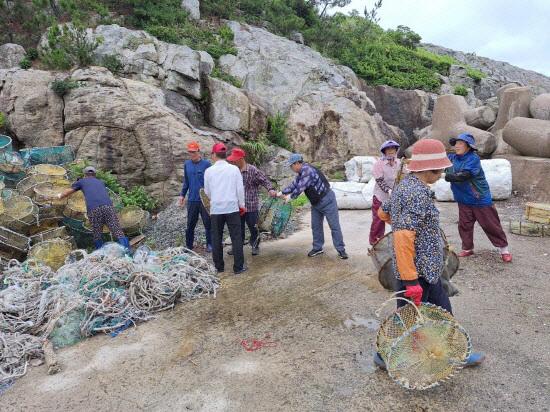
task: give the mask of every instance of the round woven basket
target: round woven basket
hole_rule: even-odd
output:
[[[147,222],[146,212],[137,206],[131,205],[124,208],[117,213],[120,223],[121,227],[126,235],[131,235],[136,234],[141,232],[145,226]]]
[[[450,313],[439,307],[431,304],[423,303],[418,307],[412,304],[407,304],[388,316],[379,328],[377,336],[377,344],[378,352],[385,363],[389,374],[395,382],[409,389],[427,389],[438,385],[463,367],[471,351],[471,343],[469,335],[456,321]]]
[[[29,238],[16,232],[0,226],[0,256],[1,256],[7,259],[19,259],[25,254],[28,249],[29,245]]]
[[[85,215],[87,210],[85,197],[82,191],[77,191],[68,197],[67,204],[64,210],[64,215],[70,218],[78,220],[86,220]]]
[[[53,182],[46,182],[35,186],[33,190],[35,191],[34,200],[35,203],[41,206],[63,206],[67,204],[67,198],[59,199],[58,196],[60,194],[68,187],[64,186],[58,186]],[[61,180],[56,180],[57,183]]]
[[[37,244],[44,241],[59,238],[63,239],[69,237],[66,227],[63,226],[44,231],[30,237],[31,244]]]
[[[18,182],[16,188],[19,194],[33,198],[34,194],[34,187],[39,184],[47,182],[51,180],[51,176],[44,174],[35,174],[25,178]]]
[[[66,258],[72,250],[72,246],[70,242],[64,239],[51,239],[39,243],[31,247],[28,254],[28,258],[37,260],[50,267],[54,270],[58,270],[64,263]]]
[[[38,208],[29,197],[18,195],[14,195],[4,201],[5,212],[0,217],[0,225],[20,233],[27,234],[31,225],[36,224],[38,215]]]
[[[29,167],[27,170],[27,175],[41,174],[45,174],[50,176],[53,178],[63,179],[67,172],[63,167],[55,165],[49,164],[40,164]]]

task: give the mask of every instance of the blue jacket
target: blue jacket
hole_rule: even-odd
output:
[[[201,188],[204,188],[204,173],[207,168],[211,166],[210,162],[201,158],[196,164],[191,160],[187,160],[184,165],[184,181],[181,193],[182,198],[189,192],[188,201],[201,201],[199,192]]]
[[[460,156],[453,154],[448,155],[449,160],[454,164],[446,170],[447,172],[455,174],[465,170],[473,176],[463,183],[455,182],[451,182],[451,188],[455,199],[457,203],[469,206],[489,206],[493,204],[489,186],[482,168],[479,156],[472,151]]]

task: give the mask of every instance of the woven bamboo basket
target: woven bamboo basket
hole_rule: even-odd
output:
[[[19,259],[24,256],[28,249],[29,245],[29,238],[16,232],[0,226],[0,255],[7,259]]]
[[[83,221],[86,219],[85,215],[87,210],[86,205],[85,197],[82,191],[77,191],[68,197],[67,204],[63,211],[64,215],[70,218]]]
[[[208,214],[210,214],[210,200],[204,191],[204,188],[201,188],[199,192],[200,198],[203,205]]]
[[[535,237],[539,237],[550,236],[550,225],[547,224],[529,221],[522,219],[518,220],[510,220],[509,224],[509,228],[510,232],[516,234],[526,236]]]
[[[137,206],[131,205],[124,208],[117,213],[121,227],[126,235],[131,235],[141,233],[147,222],[147,217],[146,212]]]
[[[66,175],[66,171],[63,167],[55,165],[49,164],[40,164],[29,167],[27,170],[27,175],[41,174],[45,174],[55,179],[64,179]]]
[[[550,224],[550,204],[540,203],[526,203],[526,219],[530,221],[547,224]]]
[[[24,196],[33,197],[35,193],[34,192],[34,187],[42,183],[47,182],[51,180],[51,176],[44,174],[34,174],[27,177],[18,182],[16,188],[19,193]]]
[[[410,162],[410,159],[403,158],[402,157],[400,166],[394,184],[393,188],[397,187],[400,182],[405,178],[408,173],[407,170],[407,166]]]
[[[30,237],[31,244],[36,244],[48,240],[59,238],[63,239],[69,237],[66,227],[62,226],[39,233]]]
[[[61,194],[68,186],[58,186],[53,182],[46,182],[38,185],[33,188],[35,193],[34,197],[34,201],[37,205],[42,206],[65,206],[67,203],[67,198],[59,199],[57,195]]]

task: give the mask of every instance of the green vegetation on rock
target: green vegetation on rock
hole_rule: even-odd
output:
[[[454,94],[457,95],[466,96],[468,95],[468,91],[466,87],[461,85],[458,85],[454,87]]]

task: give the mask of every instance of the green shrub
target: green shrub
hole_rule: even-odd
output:
[[[284,148],[288,150],[293,150],[288,139],[286,131],[286,117],[283,116],[281,112],[278,112],[275,117],[268,117],[268,130],[267,137],[268,141],[277,146]]]
[[[212,71],[210,75],[211,77],[219,79],[229,83],[238,88],[242,88],[242,84],[241,83],[237,78],[222,70],[220,67],[216,66]]]
[[[481,71],[475,70],[469,66],[466,66],[467,71],[467,75],[471,78],[475,80],[480,80],[487,77],[487,75]]]
[[[309,200],[304,193],[301,193],[296,199],[292,199],[291,201],[292,205],[292,209],[295,210],[300,208],[309,203],[311,202]]]
[[[67,77],[61,80],[57,79],[53,80],[50,86],[53,91],[60,97],[63,98],[67,94],[73,89],[78,88],[80,84]]]
[[[30,47],[27,51],[27,56],[30,60],[34,60],[38,58],[39,54],[37,49],[36,48]]]
[[[27,57],[25,57],[20,63],[20,67],[23,69],[29,69],[31,66],[31,62],[29,58]]]
[[[331,179],[339,180],[343,180],[345,179],[344,175],[341,174],[343,173],[337,172],[334,173],[328,176]]]
[[[5,128],[6,126],[7,128],[8,121],[4,112],[0,112],[0,130]]]
[[[116,55],[104,55],[102,58],[101,62],[101,66],[105,67],[106,68],[113,73],[117,73],[122,67],[122,63],[118,59]]]
[[[249,141],[241,145],[241,148],[245,151],[246,155],[246,161],[255,165],[260,165],[263,161],[268,152],[267,148],[264,142],[265,137],[260,135],[257,140]]]
[[[468,91],[466,87],[461,85],[458,85],[454,87],[454,94],[457,95],[466,96],[468,95]]]

